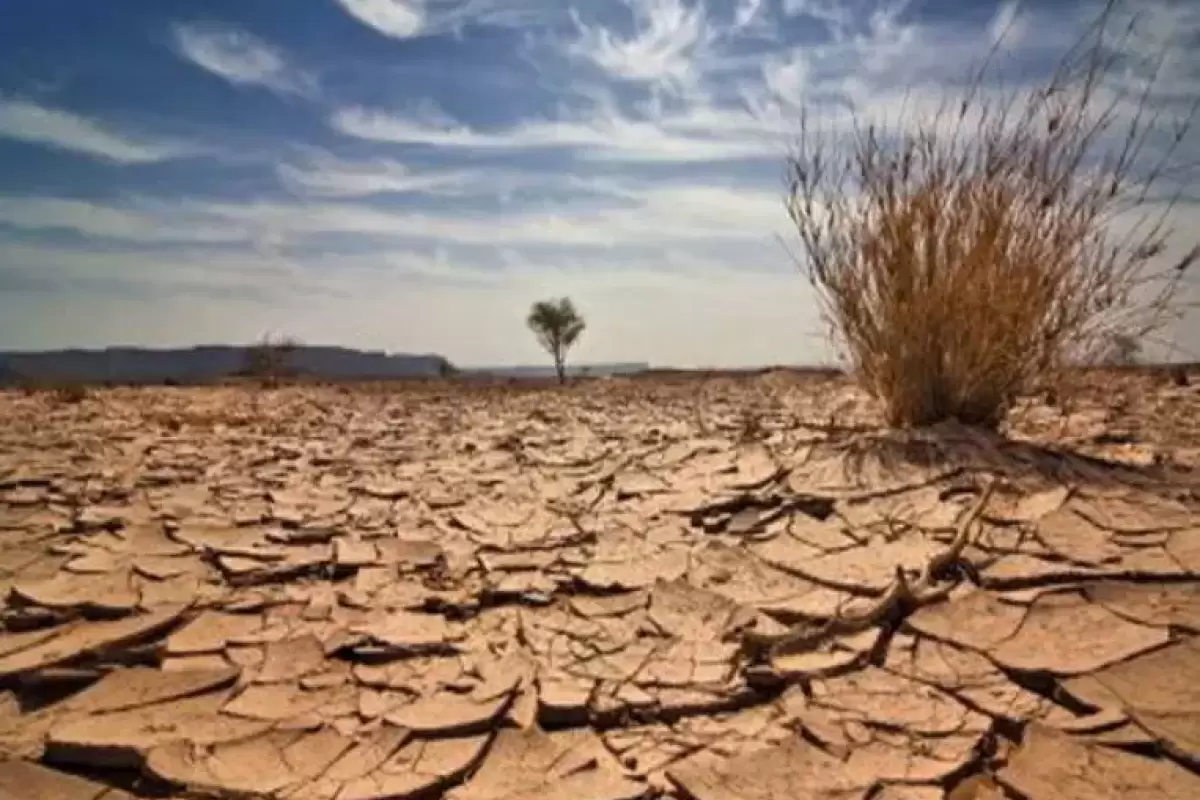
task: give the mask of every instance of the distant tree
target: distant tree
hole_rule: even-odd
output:
[[[301,343],[293,337],[267,334],[247,349],[244,374],[258,379],[268,385],[273,385],[288,373],[288,361]]]
[[[587,326],[569,298],[563,297],[553,300],[540,301],[533,304],[527,319],[527,324],[534,333],[539,343],[553,358],[555,371],[560,384],[565,382],[565,363],[567,351],[573,346]]]

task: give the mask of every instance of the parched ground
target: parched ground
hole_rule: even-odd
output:
[[[706,800],[1149,800],[1200,797],[1200,393],[1145,375],[1098,376],[1090,398],[1069,414],[1044,406],[1023,407],[1005,441],[949,426],[915,435],[881,432],[862,397],[839,380],[779,373],[737,378],[596,381],[565,390],[438,386],[100,390],[78,403],[48,394],[0,396],[0,798],[83,800],[199,796],[342,800],[449,797],[458,800],[627,800],[660,796]]]

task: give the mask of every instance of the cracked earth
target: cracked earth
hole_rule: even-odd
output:
[[[182,797],[378,800],[394,798],[617,800],[662,797],[702,800],[1146,800],[1200,797],[1200,391],[1136,375],[1106,378],[1071,415],[1031,404],[1004,441],[950,425],[918,434],[885,433],[855,390],[835,379],[769,374],[742,378],[602,380],[563,390],[430,386],[101,390],[77,405],[9,392],[0,402],[0,798],[82,800]]]

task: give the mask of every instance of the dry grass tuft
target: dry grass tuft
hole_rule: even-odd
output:
[[[816,137],[805,119],[796,148],[788,159],[789,212],[807,257],[802,267],[820,295],[836,343],[867,390],[883,402],[890,425],[923,426],[952,418],[969,425],[997,427],[1019,394],[1060,384],[1070,367],[1094,358],[1118,336],[1140,339],[1169,323],[1179,279],[1198,254],[1196,248],[1174,263],[1163,264],[1171,202],[1150,201],[1148,192],[1190,127],[1191,113],[1163,142],[1159,117],[1150,110],[1152,77],[1136,97],[1114,93],[1106,78],[1118,63],[1108,35],[1114,4],[1109,2],[1097,23],[1066,56],[1046,86],[997,101],[985,81],[991,57],[958,100],[944,102],[936,114],[889,130],[856,121],[847,157],[844,143]],[[1131,234],[1118,238],[1109,223],[1135,210],[1139,213]],[[1154,150],[1154,163],[1147,164],[1143,154]]]

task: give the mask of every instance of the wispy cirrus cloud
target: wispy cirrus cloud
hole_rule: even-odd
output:
[[[281,94],[312,95],[317,92],[317,82],[312,76],[293,66],[282,49],[248,32],[222,24],[190,22],[177,24],[172,27],[173,43],[179,55],[198,67],[236,86],[259,86]]]
[[[572,12],[577,36],[560,34],[542,42],[543,73],[557,74],[565,63],[587,62],[614,83],[579,82],[554,84],[573,102],[552,115],[525,118],[511,124],[482,126],[382,107],[346,106],[331,114],[330,125],[343,134],[368,141],[454,152],[569,151],[577,161],[604,163],[708,163],[781,160],[798,128],[801,110],[808,112],[810,123],[834,133],[851,131],[855,120],[910,124],[933,111],[971,76],[998,37],[1006,37],[1006,67],[1021,66],[1025,50],[1042,59],[1049,48],[1060,57],[1090,18],[1085,10],[1028,12],[1012,1],[999,2],[985,25],[913,17],[908,0],[859,1],[847,4],[823,0],[790,0],[782,5],[783,14],[810,20],[823,35],[801,45],[786,39],[766,39],[746,27],[762,26],[773,13],[765,3],[747,0],[732,4],[709,4],[693,0],[619,0],[631,13],[633,26],[614,27],[609,16],[584,21],[580,12]],[[1175,9],[1151,28],[1184,29],[1186,12]],[[755,42],[754,58],[737,54],[744,38]],[[1170,82],[1186,87],[1188,74],[1177,69]]]
[[[146,136],[121,131],[97,120],[67,111],[53,108],[31,101],[0,96],[0,137],[36,144],[123,165],[147,164],[195,155],[202,151],[198,147],[176,140]]]
[[[279,290],[303,278],[296,267],[285,260],[247,253],[192,247],[164,249],[152,242],[143,247],[128,247],[99,250],[89,246],[37,245],[0,242],[0,292],[7,286],[13,291],[51,294],[71,289],[140,296],[160,297],[167,293],[222,298],[255,293],[268,302],[267,289]]]
[[[591,63],[610,75],[622,79],[656,85],[688,86],[700,78],[696,70],[696,61],[716,38],[716,31],[709,21],[706,6],[700,2],[687,3],[683,0],[622,0],[632,14],[635,24],[631,35],[622,35],[601,24],[586,22],[576,10],[572,10],[572,18],[579,32],[578,38],[567,45],[567,52],[573,56]]]
[[[568,204],[533,202],[505,211],[501,225],[492,211],[454,207],[437,211],[390,208],[367,202],[304,200],[221,201],[209,200],[164,201],[141,197],[118,203],[42,197],[30,202],[0,196],[0,223],[29,231],[64,230],[117,242],[257,245],[269,241],[276,247],[319,247],[323,236],[350,235],[371,246],[395,246],[404,242],[480,246],[609,248],[623,245],[649,247],[711,246],[715,241],[741,247],[749,243],[769,244],[787,218],[778,192],[690,182],[650,186],[642,182],[586,180],[575,179],[574,186],[588,197]],[[485,179],[473,178],[477,193],[487,193],[490,185]]]
[[[68,198],[39,196],[35,197],[0,196],[0,223],[16,228],[31,231],[67,231],[89,237],[137,243],[170,242],[231,242],[246,238],[241,227],[231,227],[224,220],[193,218],[186,225],[172,224],[168,215],[136,204],[102,203]]]
[[[968,59],[977,58],[986,39],[984,31],[938,30],[902,18],[906,2],[872,4],[872,13],[858,17],[822,0],[808,0],[785,7],[788,12],[818,20],[827,35],[804,47],[772,35],[771,25],[780,17],[760,0],[715,5],[698,0],[619,0],[631,14],[632,26],[615,27],[610,16],[571,11],[574,32],[541,39],[542,73],[557,74],[562,66],[584,62],[604,76],[604,82],[563,82],[560,91],[575,102],[552,116],[523,119],[510,125],[481,127],[404,111],[354,106],[339,108],[329,119],[334,130],[367,141],[465,152],[567,150],[579,161],[602,163],[709,163],[781,160],[798,126],[800,108],[816,111],[825,123],[849,127],[851,110],[868,111],[873,104],[894,108],[901,97],[895,85],[923,71],[961,77]],[[748,41],[753,47],[753,58],[745,54]]]
[[[325,151],[316,151],[295,163],[281,163],[275,169],[284,186],[299,194],[316,197],[341,198],[394,194],[451,193],[468,185],[473,180],[472,173],[466,170],[416,170],[396,160],[384,158],[361,159],[357,160],[339,158]]]
[[[718,109],[694,107],[679,113],[653,112],[639,116],[624,113],[610,106],[600,106],[587,113],[561,119],[530,120],[505,128],[478,130],[465,125],[439,124],[408,115],[358,108],[339,109],[330,120],[333,127],[344,134],[367,140],[446,149],[510,151],[549,149],[572,150],[580,160],[603,162],[658,162],[667,163],[714,162],[767,157],[780,157],[784,152],[783,140],[745,109]]]

